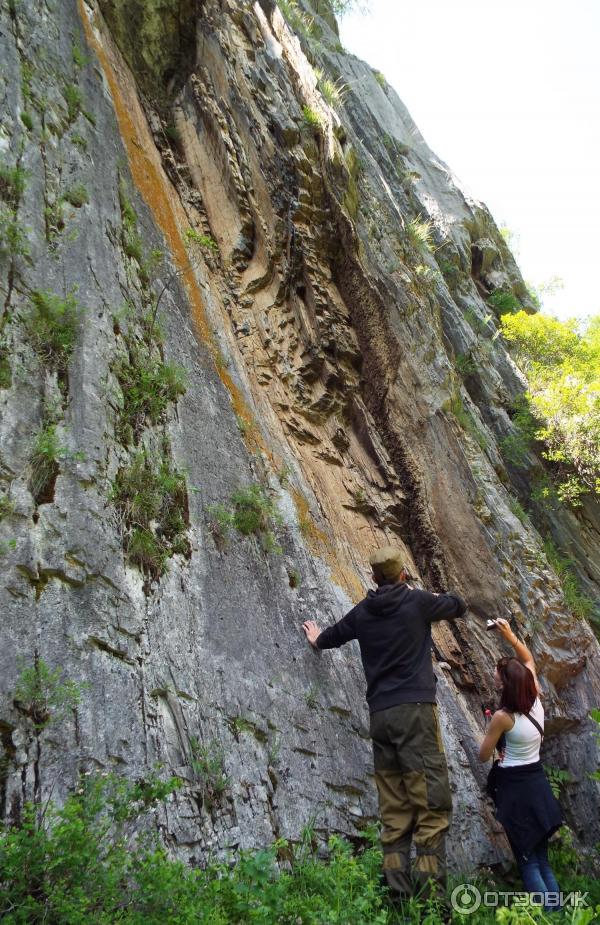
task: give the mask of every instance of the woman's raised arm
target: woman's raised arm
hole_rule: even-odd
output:
[[[502,618],[498,618],[495,622],[502,636],[511,644],[515,651],[516,656],[531,672],[533,676],[538,694],[541,692],[540,686],[538,681],[535,663],[532,653],[524,643],[519,640],[512,630],[508,621]]]

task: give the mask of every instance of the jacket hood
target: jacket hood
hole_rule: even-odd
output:
[[[399,606],[410,593],[411,588],[404,582],[397,583],[387,583],[380,586],[375,590],[368,590],[366,601],[366,607],[370,613],[384,615],[386,611],[395,611]]]

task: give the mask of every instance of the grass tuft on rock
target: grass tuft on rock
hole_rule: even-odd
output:
[[[49,291],[34,290],[30,296],[30,309],[20,317],[28,338],[33,348],[40,357],[50,368],[55,369],[61,374],[66,373],[69,360],[75,345],[83,310],[72,293],[63,298]]]
[[[185,477],[163,455],[156,462],[144,451],[139,451],[128,464],[120,469],[114,481],[110,497],[118,512],[121,523],[126,558],[147,577],[157,579],[166,571],[168,559],[178,553],[189,557],[191,550],[187,533],[189,522],[188,498]]]

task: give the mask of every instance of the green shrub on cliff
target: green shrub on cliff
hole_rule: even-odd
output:
[[[213,505],[208,508],[212,533],[218,546],[224,548],[232,527],[245,536],[256,535],[265,552],[282,553],[276,539],[274,529],[281,521],[281,517],[274,502],[259,483],[237,489],[231,496],[231,506]]]
[[[73,291],[63,298],[49,291],[33,290],[30,295],[30,308],[21,317],[27,336],[35,351],[48,366],[57,370],[63,376],[66,372],[69,360],[75,345],[83,310],[77,301]]]
[[[313,33],[314,25],[313,19],[304,12],[295,0],[277,0],[277,5],[291,30],[306,39],[310,39]]]
[[[115,363],[114,370],[123,394],[123,404],[117,427],[118,436],[125,445],[138,440],[145,424],[158,424],[169,405],[177,400],[187,390],[187,375],[185,369],[177,364],[163,361],[159,356],[150,353],[131,338],[127,357]]]
[[[130,463],[119,470],[113,484],[110,498],[118,512],[122,530],[125,554],[131,564],[137,566],[144,575],[157,579],[165,572],[168,559],[177,553],[189,556],[190,548],[187,532],[189,519],[187,489],[184,475],[172,466],[168,458],[164,457],[154,459],[142,450],[134,456]]]
[[[542,455],[552,463],[557,476],[557,498],[574,506],[581,504],[581,496],[587,493],[600,495],[600,316],[593,317],[584,327],[574,320],[563,322],[540,313],[531,315],[521,312],[501,316],[502,333],[509,342],[516,361],[528,378],[529,390],[524,397],[535,425],[532,436],[545,445]]]
[[[594,607],[594,602],[581,591],[576,575],[573,569],[573,560],[560,552],[552,541],[548,539],[544,543],[544,552],[549,563],[560,581],[566,604],[574,615],[580,618],[589,618],[592,614]]]

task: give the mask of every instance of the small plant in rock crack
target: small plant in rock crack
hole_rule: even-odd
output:
[[[84,205],[89,203],[89,196],[86,187],[82,184],[76,184],[76,185],[68,189],[65,193],[63,198],[75,208],[80,208]]]
[[[275,539],[274,527],[283,521],[275,503],[267,494],[264,488],[259,483],[235,490],[231,498],[231,509],[223,505],[213,505],[207,509],[211,520],[211,530],[218,546],[224,547],[232,528],[246,536],[254,535],[258,537],[265,552],[281,553],[281,548]]]
[[[57,370],[60,379],[65,377],[69,360],[75,345],[83,310],[76,299],[73,291],[63,298],[49,291],[33,290],[30,295],[30,310],[20,316],[26,334],[34,350],[51,369]]]
[[[15,510],[15,506],[14,503],[7,494],[3,493],[0,496],[0,522],[5,518],[11,517]]]
[[[65,83],[63,90],[63,96],[66,106],[66,124],[70,125],[75,122],[81,113],[91,125],[96,126],[96,120],[94,115],[84,108],[84,100],[82,92],[78,86],[74,83]]]
[[[573,779],[569,771],[558,768],[552,766],[544,765],[544,769],[554,796],[558,799],[560,796],[562,788],[567,784],[573,782]]]
[[[18,222],[16,211],[13,209],[0,206],[0,257],[6,257],[13,258],[19,256],[28,257],[30,253],[27,237],[27,230]]]
[[[302,109],[304,123],[308,126],[314,128],[321,128],[323,124],[323,118],[320,113],[306,104]]]
[[[131,338],[127,357],[116,362],[114,370],[123,394],[123,405],[117,427],[118,438],[126,445],[138,439],[145,423],[155,424],[159,422],[169,404],[177,401],[178,397],[184,394],[187,388],[187,375],[185,369],[177,364],[163,361],[160,357],[146,350]]]
[[[190,738],[191,764],[192,770],[199,784],[203,804],[210,810],[215,803],[222,797],[229,785],[229,779],[225,772],[224,761],[224,751],[221,745],[214,739],[202,744],[197,738]]]
[[[315,68],[315,73],[318,83],[318,88],[326,102],[334,109],[343,104],[344,98],[349,89],[347,84],[340,78],[334,81],[327,77],[321,68]]]
[[[0,336],[0,389],[9,389],[12,383],[12,372],[10,360],[10,351],[8,342],[4,337]]]
[[[219,248],[217,243],[212,236],[201,233],[192,228],[188,228],[184,233],[185,243],[189,245],[192,244],[198,244],[201,248],[213,251],[218,251]]]
[[[59,470],[60,461],[66,459],[75,459],[80,460],[86,457],[82,452],[72,453],[68,448],[60,442],[55,423],[48,423],[37,435],[32,447],[29,459],[29,488],[37,504],[47,503],[53,500],[53,489]]]
[[[433,251],[433,224],[431,220],[424,220],[419,217],[416,217],[406,224],[406,230],[409,240],[417,250],[426,251]]]
[[[159,457],[158,462],[142,451],[117,473],[110,497],[120,515],[125,553],[130,563],[138,567],[147,577],[158,578],[166,571],[168,559],[176,554],[190,556],[190,546],[187,534],[189,522],[187,489],[184,475],[175,469],[168,458]]]
[[[470,353],[460,353],[456,355],[455,364],[457,371],[461,377],[466,378],[476,373],[477,371],[477,365],[474,359]]]
[[[319,686],[315,684],[312,684],[306,693],[304,698],[307,706],[311,709],[317,709],[319,702],[318,698],[319,692]]]
[[[521,523],[525,523],[527,518],[527,513],[517,499],[511,498],[509,501],[509,507],[514,516],[516,516]]]
[[[512,292],[508,292],[500,289],[495,289],[487,298],[487,303],[495,310],[498,315],[509,313],[516,313],[522,310],[523,307],[517,298]]]
[[[277,0],[277,4],[283,16],[291,30],[306,39],[311,39],[314,28],[314,19],[303,12],[296,0]]]
[[[35,652],[32,665],[27,666],[22,658],[17,661],[21,672],[14,689],[13,701],[18,710],[29,718],[38,732],[45,728],[49,723],[58,721],[75,708],[80,702],[83,690],[89,686],[86,682],[76,682],[64,677],[62,667],[52,668]]]
[[[27,172],[25,169],[18,166],[10,167],[0,162],[0,198],[2,199],[14,208],[16,208],[22,196],[26,186]]]

